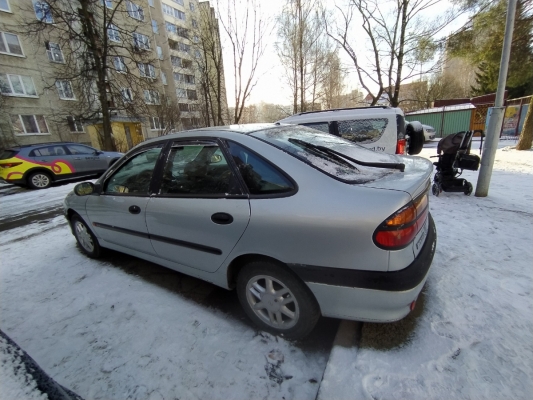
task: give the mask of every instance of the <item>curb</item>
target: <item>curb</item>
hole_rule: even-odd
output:
[[[321,382],[318,390],[316,400],[330,400],[343,398],[346,394],[343,382],[347,382],[347,375],[354,375],[349,367],[354,360],[357,353],[358,345],[362,327],[362,322],[342,320],[339,326]]]

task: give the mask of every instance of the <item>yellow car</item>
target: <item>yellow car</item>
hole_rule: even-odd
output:
[[[43,189],[48,187],[55,181],[66,180],[98,175],[104,172],[124,154],[116,152],[104,152],[82,144],[66,142],[57,142],[13,147],[0,152],[0,181],[23,186],[28,186],[33,189]]]

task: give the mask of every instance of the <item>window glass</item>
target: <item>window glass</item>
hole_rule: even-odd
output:
[[[206,195],[234,193],[239,193],[238,185],[235,180],[226,159],[219,147],[215,144],[198,144],[184,145],[177,143],[172,147],[164,169],[162,184],[160,194]]]
[[[308,123],[302,124],[300,125],[319,130],[325,133],[329,133],[329,123],[327,122],[317,122],[315,123]]]
[[[228,142],[228,146],[232,157],[238,167],[239,171],[251,194],[258,194],[281,193],[294,190],[293,184],[275,167],[249,150],[233,142]]]
[[[329,175],[351,183],[363,183],[378,179],[396,172],[396,170],[366,166],[353,163],[339,156],[325,152],[319,148],[312,146],[317,146],[332,150],[362,162],[383,163],[397,162],[395,156],[369,150],[350,141],[334,135],[324,133],[302,126],[296,125],[292,126],[282,126],[272,129],[254,132],[250,135],[261,139],[279,148]]]
[[[31,157],[55,156],[61,155],[65,155],[66,153],[63,147],[64,146],[50,146],[37,149],[33,150],[30,154]]]
[[[24,126],[27,133],[39,133],[39,132],[36,121],[34,115],[21,115],[22,120]]]
[[[23,91],[22,83],[17,75],[10,75],[12,87],[15,94],[24,94],[24,89]]]
[[[107,194],[116,194],[125,193],[139,195],[145,195],[149,194],[150,183],[157,160],[162,148],[153,148],[133,156],[105,183],[104,192]]]
[[[45,119],[43,115],[35,115],[35,118],[39,127],[40,132],[43,133],[48,133],[48,128]]]
[[[0,0],[0,10],[6,11],[10,11],[10,6],[9,8],[8,0]]]
[[[67,147],[71,154],[75,154],[73,155],[80,154],[93,154],[95,150],[95,149],[86,146],[78,145],[67,145]]]
[[[348,140],[358,143],[371,143],[380,139],[388,123],[388,119],[384,118],[377,118],[375,119],[368,119],[352,120],[338,121],[338,128],[340,136]]]
[[[32,78],[28,76],[20,76],[20,78],[22,82],[25,89],[26,95],[36,96],[37,95],[33,82]]]
[[[6,45],[3,44],[1,39],[0,42],[0,51],[2,51],[14,54],[23,55],[21,46],[17,35],[12,34],[8,33],[3,33],[5,40]],[[7,45],[7,50],[6,48]]]

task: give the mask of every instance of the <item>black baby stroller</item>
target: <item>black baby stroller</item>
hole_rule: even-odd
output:
[[[432,193],[437,197],[442,191],[449,192],[462,192],[466,195],[471,195],[473,188],[472,184],[465,179],[459,177],[464,169],[468,170],[477,171],[480,163],[480,157],[476,155],[470,154],[471,142],[474,131],[463,131],[448,136],[440,140],[437,147],[439,161],[433,163],[436,167],[437,171],[434,177],[434,182],[432,186]]]

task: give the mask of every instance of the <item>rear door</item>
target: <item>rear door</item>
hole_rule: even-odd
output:
[[[242,189],[217,140],[201,140],[193,141],[174,141],[164,166],[158,193],[149,201],[146,214],[146,220],[153,247],[160,257],[194,268],[210,272],[217,270],[237,243],[247,227],[250,217],[250,208],[247,196],[243,194]]]
[[[34,163],[37,164],[48,167],[57,176],[66,176],[77,172],[77,168],[73,163],[72,157],[68,153],[65,146],[60,144],[52,145],[40,147],[33,150],[29,153],[29,156]]]

